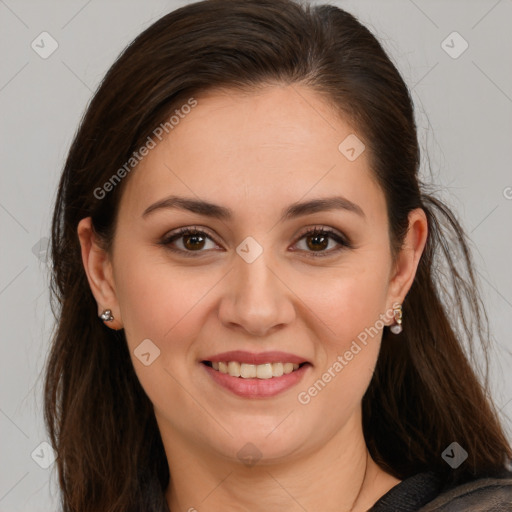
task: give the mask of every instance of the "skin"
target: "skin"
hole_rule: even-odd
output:
[[[84,266],[100,312],[109,307],[116,319],[107,326],[124,330],[137,376],[152,402],[165,448],[172,480],[165,495],[171,510],[215,511],[227,505],[237,510],[340,511],[365,511],[399,481],[378,467],[368,454],[361,427],[361,401],[372,377],[379,351],[382,328],[306,406],[298,402],[297,393],[307,390],[346,351],[361,332],[370,327],[397,302],[402,303],[412,283],[427,236],[427,221],[422,209],[410,213],[408,235],[396,261],[391,258],[385,197],[370,170],[367,150],[351,162],[337,149],[341,141],[357,130],[338,116],[316,92],[301,86],[269,86],[248,92],[216,90],[197,98],[198,104],[131,173],[122,196],[112,254],[102,252],[91,229],[90,218],[82,219],[78,228]],[[279,350],[299,355],[313,364],[298,385],[273,398],[251,399],[238,397],[214,383],[199,361],[212,354],[238,349],[256,352]],[[206,200],[233,209],[234,218],[227,222],[176,209],[160,209],[142,218],[145,208],[170,194]],[[323,211],[280,222],[281,210],[295,202],[331,196],[336,193],[359,205],[365,217],[346,210]],[[188,258],[157,243],[177,228],[195,226],[212,236]],[[315,258],[302,230],[316,225],[343,233],[352,243],[352,248],[340,247],[332,238],[323,250],[329,256]],[[148,337],[160,350],[160,356],[146,367],[132,353]],[[263,249],[261,256],[248,264],[235,250],[250,235]],[[245,465],[236,454],[247,442],[256,446],[262,456],[254,466]],[[186,251],[183,238],[174,241],[174,247]],[[394,322],[386,316],[386,326]]]

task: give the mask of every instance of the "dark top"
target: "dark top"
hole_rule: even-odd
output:
[[[481,478],[447,489],[443,489],[443,483],[440,477],[433,472],[424,472],[406,479],[399,483],[380,498],[368,512],[512,512],[512,473],[505,472],[502,478]]]
[[[380,498],[368,512],[512,512],[512,472],[505,472],[502,478],[481,478],[453,487],[446,489],[440,477],[433,472],[424,472],[408,478],[399,483]],[[169,509],[160,490],[158,498],[151,502],[145,512],[151,510],[169,512]]]

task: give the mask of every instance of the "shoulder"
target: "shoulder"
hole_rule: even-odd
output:
[[[418,510],[418,512],[508,512],[512,511],[512,473],[510,477],[502,478],[484,478],[472,481],[459,485],[441,493],[433,500],[428,503]]]

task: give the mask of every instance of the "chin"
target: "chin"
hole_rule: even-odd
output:
[[[251,430],[244,429],[243,434],[227,439],[220,445],[216,445],[217,450],[219,450],[222,457],[236,463],[238,462],[248,466],[252,466],[256,464],[263,465],[275,464],[289,461],[298,455],[299,448],[304,446],[304,442],[308,439],[307,435],[295,435],[290,432],[285,432],[279,433],[274,427],[280,423],[276,422],[272,428],[255,429]]]

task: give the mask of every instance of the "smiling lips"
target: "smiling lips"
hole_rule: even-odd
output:
[[[288,362],[284,363],[280,362],[274,363],[266,363],[258,365],[243,363],[236,361],[231,361],[227,362],[210,362],[213,369],[225,374],[228,374],[233,377],[239,377],[247,379],[251,378],[268,379],[275,377],[280,377],[285,374],[289,374],[293,371],[298,369],[300,365],[295,363]]]
[[[249,398],[263,398],[273,396],[295,385],[302,377],[307,367],[312,365],[297,355],[281,352],[266,352],[257,354],[243,351],[232,351],[211,356],[201,361],[207,371],[217,383],[238,395]]]

